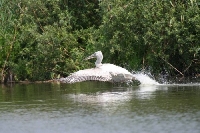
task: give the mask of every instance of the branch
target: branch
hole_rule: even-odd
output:
[[[163,58],[161,57],[157,54],[156,53],[152,48],[152,52],[156,55],[158,55],[158,57],[159,57],[170,66],[174,69],[180,74],[184,77],[184,74],[181,72],[175,67],[170,63]]]
[[[178,74],[181,74],[184,78],[184,74],[181,72],[171,64],[165,60],[166,59],[159,57],[164,61],[174,69],[178,72],[180,73]]]
[[[192,60],[188,67],[184,70],[184,73],[189,69],[193,62],[193,60]]]

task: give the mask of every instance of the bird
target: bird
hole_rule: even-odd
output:
[[[86,58],[84,59],[87,60],[91,59],[96,57],[95,68],[86,69],[77,71],[78,72],[71,73],[68,77],[64,78],[60,78],[60,81],[66,83],[73,83],[87,81],[96,81],[113,82],[129,82],[135,80],[135,78],[132,73],[127,70],[126,69],[119,66],[113,65],[115,64],[103,63],[102,65],[103,55],[101,51],[98,51],[94,53]]]

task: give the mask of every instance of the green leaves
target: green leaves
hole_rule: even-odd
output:
[[[50,0],[46,1],[42,0],[21,0],[20,2],[17,0],[12,1],[6,0],[0,1],[0,53],[1,51],[0,60],[1,79],[6,73],[6,68],[11,68],[15,73],[16,80],[45,80],[62,76],[66,76],[75,71],[89,67],[93,67],[93,63],[82,61],[88,54],[100,50],[104,53],[104,62],[108,62],[123,66],[133,70],[139,70],[142,68],[150,68],[154,73],[159,73],[163,70],[168,70],[172,76],[181,73],[188,75],[195,73],[199,73],[200,45],[200,14],[199,5],[194,1],[183,2],[151,0],[147,1],[143,0],[117,0],[113,1],[83,0],[70,1],[66,0]]]
[[[187,69],[187,73],[199,73],[200,69],[198,68],[196,69],[196,65],[190,63],[195,59],[194,55],[200,55],[195,51],[191,52],[193,48],[198,49],[200,40],[199,35],[199,27],[200,21],[199,17],[200,11],[198,6],[195,1],[191,1],[183,3],[182,2],[160,1],[155,0],[145,1],[139,1],[135,2],[122,0],[124,1],[110,2],[111,8],[108,7],[108,12],[104,12],[104,16],[103,23],[100,27],[99,31],[102,36],[100,40],[103,51],[108,51],[105,56],[108,58],[107,62],[114,62],[118,64],[130,64],[132,69],[148,68],[151,67],[153,71],[159,73],[163,70],[169,70],[171,75],[180,74],[180,70],[183,74]],[[100,4],[105,8],[106,8],[107,1]],[[198,71],[193,72],[194,68]]]
[[[55,78],[60,75],[65,76],[72,72],[87,66],[88,63],[83,62],[84,52],[85,49],[92,49],[87,47],[87,43],[92,35],[90,27],[96,25],[100,18],[97,13],[98,5],[98,1],[81,4],[82,0],[74,2],[62,0],[51,0],[47,1],[39,0],[36,1],[32,0],[28,1],[24,0],[18,1],[11,1],[5,0],[0,2],[0,7],[3,12],[1,12],[0,27],[0,45],[1,55],[0,62],[2,77],[4,76],[6,67],[10,67],[15,73],[17,80],[45,80]],[[89,29],[83,29],[79,27],[87,28]],[[93,40],[91,46],[95,43]],[[94,19],[96,23],[93,22]]]

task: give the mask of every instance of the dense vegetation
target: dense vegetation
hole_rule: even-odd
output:
[[[165,0],[97,0],[27,0],[0,0],[0,72],[1,81],[5,80],[7,75],[14,75],[15,80],[46,80],[69,75],[69,73],[85,68],[94,66],[93,64],[83,60],[86,56],[96,51],[101,50],[105,56],[104,62],[108,62],[116,64],[131,70],[139,70],[143,69],[148,70],[156,74],[165,73],[171,76],[194,76],[200,74],[200,2],[196,0],[185,1]]]

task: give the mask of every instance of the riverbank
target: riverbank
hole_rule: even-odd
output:
[[[198,76],[194,77],[174,77],[168,78],[170,77],[166,78],[160,78],[156,80],[155,81],[159,82],[157,83],[166,84],[181,84],[196,83],[200,83],[200,73]],[[32,81],[28,80],[20,81],[16,81],[1,83],[3,84],[7,84],[18,83],[23,84],[38,83],[60,83],[60,81],[56,79],[51,79],[53,80],[38,81]]]

